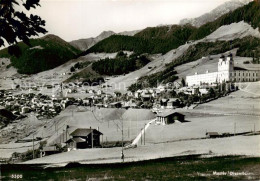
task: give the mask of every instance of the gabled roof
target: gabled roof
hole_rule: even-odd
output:
[[[45,146],[47,147],[43,147],[42,151],[58,151],[56,148],[56,146]]]
[[[206,135],[217,136],[219,136],[218,132],[207,132]]]
[[[179,101],[179,99],[177,98],[170,98],[168,102],[172,102]]]
[[[151,96],[152,95],[145,94],[141,96],[144,98],[150,98]]]
[[[66,143],[75,142],[77,143],[86,142],[86,139],[79,137],[75,137],[77,138],[72,138],[66,141]]]
[[[186,116],[178,112],[174,112],[170,111],[171,112],[166,112],[160,113],[156,116],[159,117],[167,117],[171,115],[179,115]]]
[[[169,100],[164,98],[160,101],[165,102],[167,102]]]
[[[82,137],[81,136],[83,137],[88,136],[90,133],[95,132],[97,134],[101,134],[99,135],[103,134],[95,129],[85,128],[79,128],[77,129],[70,134],[72,136]]]

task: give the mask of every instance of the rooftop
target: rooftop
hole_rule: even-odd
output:
[[[79,136],[77,137],[83,136],[87,136],[94,131],[94,132],[98,134],[103,134],[95,129],[85,128],[79,128],[77,129],[70,134],[72,136]]]
[[[160,113],[156,116],[159,117],[166,117],[172,115],[183,115],[184,117],[184,115],[178,112],[168,111],[166,112]]]

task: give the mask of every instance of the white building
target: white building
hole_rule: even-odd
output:
[[[195,75],[187,76],[186,78],[186,82],[188,86],[200,85],[205,84],[210,84],[228,82],[249,82],[258,81],[260,77],[260,71],[250,70],[234,70],[234,63],[233,58],[231,53],[228,57],[221,56],[218,63],[218,71],[216,72],[209,73],[207,70],[205,74],[199,74],[195,73]]]

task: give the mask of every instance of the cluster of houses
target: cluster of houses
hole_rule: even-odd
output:
[[[1,91],[0,96],[0,105],[9,110],[12,111],[13,114],[18,115],[23,115],[32,112],[34,112],[36,117],[40,119],[41,118],[50,118],[56,116],[62,110],[71,104],[77,104],[81,101],[77,100],[68,98],[61,99],[53,98],[49,96],[41,94],[42,93],[36,94],[32,93],[26,94],[18,94],[16,95],[9,91]]]

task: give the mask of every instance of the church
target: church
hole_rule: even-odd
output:
[[[218,70],[219,71],[210,73],[207,70],[205,74],[199,74],[195,73],[195,75],[187,76],[186,79],[186,83],[188,86],[192,86],[197,85],[195,86],[207,84],[209,85],[217,83],[230,82],[251,82],[258,81],[260,77],[260,71],[254,70],[247,70],[241,69],[238,70],[234,69],[234,65],[233,56],[234,55],[230,54],[229,55],[225,57],[224,55],[221,56],[218,62]]]

